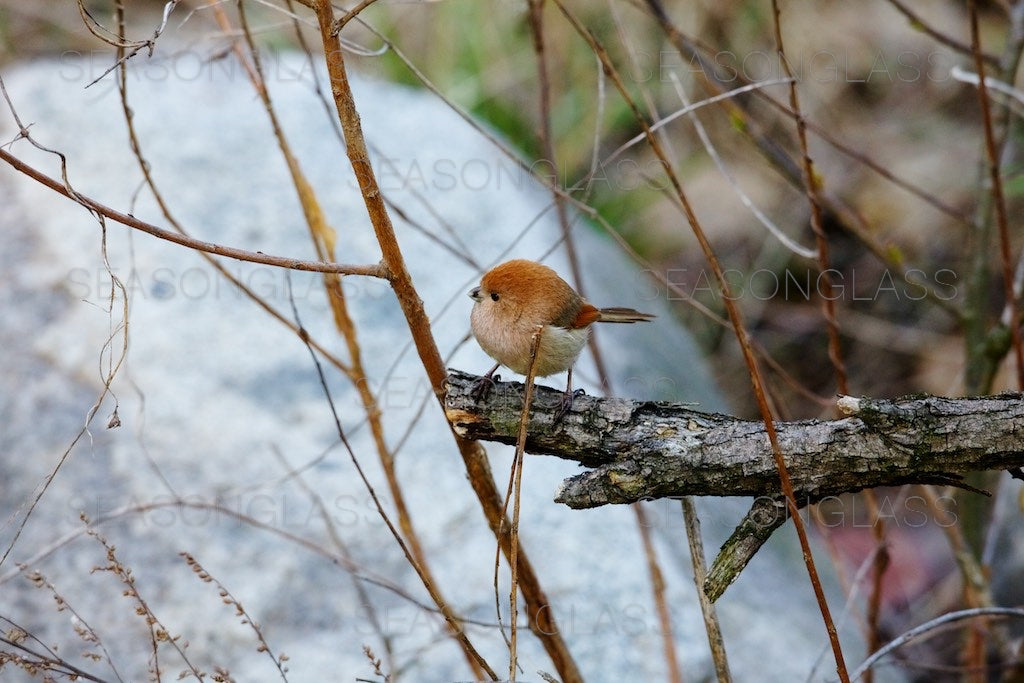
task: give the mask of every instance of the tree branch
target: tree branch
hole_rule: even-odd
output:
[[[551,426],[563,392],[538,385],[532,412],[527,451],[572,460],[594,469],[566,480],[555,499],[575,509],[685,495],[726,496],[774,496],[780,493],[778,477],[762,423],[696,411],[679,404],[584,396],[574,400],[571,413],[555,429]],[[971,471],[1014,468],[1024,464],[1024,401],[1019,393],[985,397],[954,399],[923,395],[893,400],[841,397],[838,406],[851,417],[828,421],[813,420],[778,423],[779,438],[797,495],[809,500],[880,486],[908,484],[960,484],[961,475]],[[445,410],[456,431],[468,438],[514,444],[522,394],[522,384],[499,382],[482,405],[474,402],[469,393],[476,376],[454,371],[449,377]]]
[[[787,521],[777,471],[763,423],[697,411],[680,404],[584,396],[574,399],[571,411],[559,425],[553,427],[563,392],[538,385],[532,408],[526,452],[553,455],[592,468],[563,482],[554,499],[576,509],[680,496],[754,496],[755,503],[722,549],[711,568],[705,590],[712,599],[718,598],[774,530]],[[1014,393],[988,397],[955,399],[921,395],[893,400],[839,397],[838,408],[851,417],[828,421],[777,422],[778,437],[800,506],[828,497],[873,487],[909,484],[947,484],[966,488],[961,476],[972,471],[1014,469],[1024,464],[1024,394]],[[467,438],[514,444],[524,388],[518,383],[497,382],[482,405],[469,395],[478,377],[453,370],[448,379],[445,406],[448,419],[459,434]]]
[[[141,220],[107,206],[70,188],[66,183],[57,180],[36,169],[5,150],[0,148],[0,159],[17,170],[57,193],[78,203],[89,210],[128,227],[147,233],[161,239],[202,252],[234,259],[295,270],[365,276],[389,279],[390,272],[384,263],[372,264],[343,264],[320,261],[311,261],[256,252],[199,240],[184,234],[165,229]]]

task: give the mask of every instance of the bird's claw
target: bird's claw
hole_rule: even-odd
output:
[[[500,375],[496,375],[490,376],[486,375],[479,378],[475,381],[470,393],[471,398],[478,403],[485,399],[497,382],[500,381]]]
[[[560,404],[554,415],[553,425],[556,426],[561,423],[564,418],[571,410],[574,399],[579,396],[585,395],[585,391],[581,387],[571,392],[564,392]]]

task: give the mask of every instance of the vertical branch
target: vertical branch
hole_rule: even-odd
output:
[[[998,121],[994,120],[983,70],[978,66],[977,57],[981,49],[980,36],[971,48],[979,78],[978,89],[979,103],[982,108],[985,143],[986,169],[992,188],[990,192],[980,193],[970,247],[967,289],[963,310],[966,361],[964,382],[966,394],[973,395],[989,393],[999,364],[1013,338],[1008,336],[1008,327],[1017,331],[1009,314],[1004,327],[989,330],[990,317],[988,313],[990,292],[992,223],[993,213],[1000,211],[997,193],[1002,197],[1002,189],[999,159],[1010,129],[1010,108],[1002,106]],[[1024,4],[1015,1],[1009,9],[1010,23],[1008,39],[999,62],[998,79],[1013,82],[1024,50]],[[976,5],[970,2],[972,42],[978,30]],[[973,509],[976,505],[967,498],[968,521],[979,515]],[[1016,307],[1016,300],[1011,294],[1006,303],[1008,313],[1011,301]],[[977,535],[968,527],[968,535]],[[979,185],[985,182],[979,176]],[[1001,131],[996,132],[997,122]]]
[[[805,120],[800,107],[796,80],[785,55],[778,0],[772,0],[776,49],[789,84],[789,104],[795,120],[801,156],[801,168],[805,193],[811,209],[810,220],[818,252],[818,262],[821,273],[818,281],[825,287],[822,301],[828,336],[828,354],[836,376],[838,392],[843,395],[849,395],[846,371],[843,359],[838,325],[835,314],[835,308],[831,275],[828,241],[823,228],[821,205],[818,192],[819,181],[809,151]]]
[[[848,379],[843,356],[838,322],[836,317],[828,239],[822,221],[822,209],[818,190],[819,180],[809,151],[806,120],[803,115],[799,99],[797,83],[785,53],[781,24],[781,14],[778,0],[772,0],[774,36],[777,50],[785,75],[789,80],[789,107],[795,120],[801,157],[801,167],[805,192],[811,209],[810,220],[815,239],[818,254],[817,258],[820,274],[817,282],[824,287],[822,303],[828,338],[828,355],[833,367],[839,393],[843,395],[849,395]],[[888,566],[888,554],[884,550],[886,539],[886,528],[884,522],[879,516],[879,508],[874,491],[866,490],[862,495],[867,504],[871,519],[872,534],[880,551],[874,557],[872,589],[868,601],[867,637],[869,654],[880,646],[879,622],[882,588],[882,579]]]
[[[518,431],[516,447],[513,462],[513,475],[510,484],[510,492],[513,503],[513,509],[511,529],[511,551],[509,559],[511,579],[510,584],[510,635],[509,648],[510,652],[509,681],[515,683],[517,668],[518,569],[519,547],[519,526],[522,473],[530,410],[534,391],[534,381],[536,374],[536,360],[543,327],[538,325],[531,338],[530,361],[527,369],[524,400]]]
[[[333,10],[330,0],[310,0],[317,17],[332,92],[346,144],[346,151],[355,175],[388,272],[390,283],[405,317],[417,352],[439,403],[442,407],[447,371],[430,329],[430,323],[408,271],[379,187],[373,172],[354,99],[348,79],[340,40],[333,30]],[[517,547],[520,585],[530,612],[530,628],[543,645],[563,683],[580,683],[582,677],[554,620],[550,603],[531,564],[522,548]],[[468,477],[492,530],[507,557],[511,555],[512,546],[508,531],[509,527],[485,452],[479,444],[458,437],[453,430],[452,434],[466,468]]]
[[[869,489],[860,493],[867,504],[876,550],[872,563],[872,581],[867,603],[866,620],[867,654],[874,653],[882,644],[882,634],[879,626],[881,615],[883,580],[884,575],[889,566],[890,560],[886,536],[887,527],[885,518],[881,516],[877,497],[873,490]],[[872,683],[874,671],[866,671],[864,677],[865,683]]]
[[[979,178],[979,186],[984,186],[986,176],[991,187],[989,192],[979,192],[976,223],[970,246],[970,270],[964,307],[964,329],[966,361],[964,387],[966,394],[989,393],[998,368],[1012,343],[1017,366],[1017,380],[1020,385],[1024,368],[1021,358],[1019,318],[1009,265],[1009,228],[1002,182],[1000,158],[1010,130],[1009,106],[1002,107],[998,123],[1002,130],[997,132],[984,71],[984,61],[979,61],[981,49],[977,2],[970,0],[968,4],[972,54],[978,74],[978,100],[981,109],[986,167]],[[992,503],[978,496],[967,496],[962,499],[960,523],[968,547],[976,559],[981,556],[986,528],[991,517]],[[1020,62],[1024,41],[1022,34],[1024,4],[1014,1],[1009,10],[1010,22],[1006,44],[1001,57],[998,77],[1013,81]],[[989,326],[992,320],[989,311],[993,215],[999,233],[1003,281],[1006,294],[1004,325]],[[968,476],[968,482],[983,489],[991,484],[991,476],[980,472]]]
[[[651,580],[655,604],[658,615],[663,649],[665,654],[668,671],[668,680],[672,683],[682,683],[683,679],[676,652],[671,619],[667,603],[665,599],[665,586],[663,574],[657,559],[649,524],[644,508],[640,503],[635,503],[631,506],[635,513],[638,528],[641,538]]]
[[[389,281],[413,333],[413,340],[435,393],[440,397],[446,374],[440,354],[429,331],[429,320],[410,276],[371,164],[358,113],[347,75],[341,43],[337,35],[333,33],[333,8],[328,0],[316,0],[315,5],[333,95],[346,145],[346,151],[362,195],[367,212],[382,252],[382,259],[389,271]]]
[[[592,33],[565,6],[561,0],[554,0],[565,17],[601,60],[605,71],[630,109],[633,116],[642,129],[649,146],[658,159],[671,184],[674,193],[714,275],[719,287],[750,376],[752,388],[769,438],[782,489],[801,547],[805,564],[829,637],[836,663],[836,669],[841,681],[848,683],[849,678],[835,626],[829,610],[813,558],[805,526],[799,514],[799,509],[774,424],[774,417],[768,404],[763,381],[744,322],[723,269],[672,166],[649,125],[634,101],[605,49]]]
[[[940,502],[933,486],[924,485],[920,490],[936,518],[937,524],[943,529],[958,567],[963,578],[964,600],[968,608],[984,608],[994,606],[986,573],[969,546],[956,520]],[[981,623],[971,629],[964,644],[964,658],[969,667],[977,672],[984,672],[986,641],[999,642],[998,636],[987,629],[987,620],[982,620]]]
[[[698,598],[703,617],[718,681],[720,683],[731,683],[731,676],[722,635],[714,604],[705,591],[707,572],[699,519],[692,497],[688,496],[682,498],[681,502],[693,569]]]
[[[978,12],[976,0],[969,0],[968,5],[970,17],[971,49],[978,74],[978,97],[981,110],[986,154],[996,221],[1000,243],[1002,274],[1008,317],[1007,323],[1015,359],[1017,383],[1019,389],[1024,389],[1024,352],[1018,324],[1019,314],[1016,299],[1014,295],[1012,258],[1007,210],[1002,183],[1001,167],[992,117],[991,105],[985,78],[985,63],[980,43]],[[979,245],[983,250],[985,245]]]

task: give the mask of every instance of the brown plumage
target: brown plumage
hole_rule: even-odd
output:
[[[630,323],[647,321],[656,316],[627,308],[618,307],[598,309],[584,299],[552,269],[539,263],[520,259],[504,263],[487,272],[470,294],[475,302],[471,315],[471,325],[474,336],[484,351],[499,363],[520,374],[527,374],[532,336],[538,325],[543,327],[537,357],[536,374],[541,377],[568,370],[571,385],[571,368],[587,342],[590,325],[597,322]]]

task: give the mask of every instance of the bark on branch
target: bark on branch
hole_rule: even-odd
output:
[[[677,496],[753,496],[758,500],[715,560],[707,592],[717,598],[773,530],[786,521],[777,471],[762,423],[696,411],[681,404],[578,396],[562,423],[553,425],[563,392],[538,385],[532,407],[526,450],[530,453],[547,454],[578,462],[590,469],[562,482],[554,499],[575,509]],[[921,395],[893,400],[840,397],[838,405],[850,417],[828,421],[811,420],[775,423],[798,501],[803,505],[830,496],[872,487],[908,484],[950,484],[963,487],[962,476],[970,471],[1020,468],[1024,463],[1024,402],[1021,394],[955,399]],[[480,404],[470,396],[478,377],[455,371],[449,374],[445,409],[454,430],[467,438],[514,444],[522,404],[523,384],[497,382]]]
[[[564,481],[556,500],[576,509],[674,496],[773,496],[779,493],[778,476],[762,423],[696,411],[680,404],[578,396],[562,424],[552,426],[563,392],[538,385],[531,413],[527,451],[573,460],[593,469]],[[777,422],[777,429],[797,494],[808,501],[871,487],[913,483],[960,485],[961,475],[976,470],[1009,469],[1024,465],[1024,402],[1020,393],[958,400],[924,395],[893,400],[841,397],[838,404],[850,416],[841,420]],[[514,444],[522,403],[523,384],[498,382],[482,404],[474,401],[469,393],[477,377],[454,371],[449,377],[445,412],[457,431],[468,438]]]

